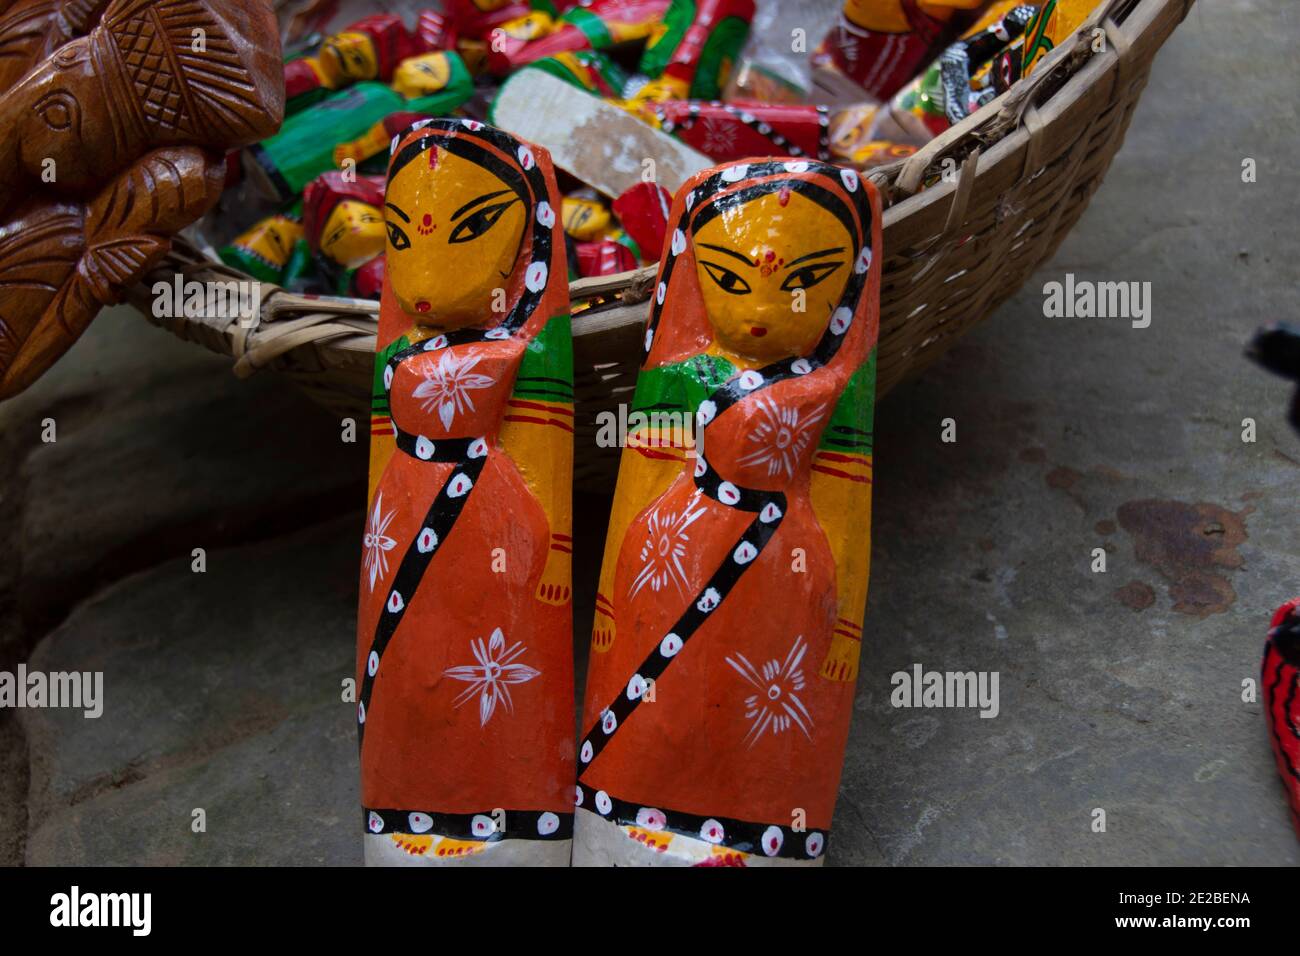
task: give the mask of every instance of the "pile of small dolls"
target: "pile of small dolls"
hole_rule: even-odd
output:
[[[786,4],[791,0],[444,0],[443,9],[420,11],[411,21],[392,13],[371,14],[327,36],[309,38],[285,59],[286,119],[279,133],[244,152],[239,171],[279,208],[219,250],[222,260],[256,278],[296,291],[377,299],[381,288],[386,231],[383,211],[384,173],[389,143],[397,133],[424,118],[456,115],[488,121],[499,84],[509,75],[537,69],[615,104],[719,163],[756,155],[809,156],[863,169],[904,157],[1002,92],[1076,29],[1099,0],[849,0],[810,51],[804,53],[799,35],[750,37],[757,4]],[[655,262],[662,244],[670,194],[651,182],[611,198],[568,176],[562,213],[572,278],[612,274]],[[797,69],[773,69],[753,50],[784,46]]]

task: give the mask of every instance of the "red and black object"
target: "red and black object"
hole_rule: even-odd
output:
[[[611,208],[625,231],[635,244],[646,262],[657,261],[661,255],[672,199],[671,194],[663,187],[655,183],[642,182],[626,190],[612,202]]]
[[[488,70],[501,77],[540,59],[564,53],[593,49],[602,50],[618,45],[621,36],[638,34],[642,25],[662,20],[669,6],[669,0],[589,0],[559,19],[553,33],[531,40],[503,37],[495,38],[487,58]]]
[[[608,239],[575,243],[578,273],[582,277],[606,276],[632,270],[637,267],[637,261],[630,249],[620,243]]]
[[[823,106],[795,104],[730,103],[683,100],[669,100],[652,105],[662,129],[718,162],[729,162],[751,156],[777,155],[830,161],[829,111]]]
[[[1270,739],[1290,805],[1293,826],[1300,839],[1300,596],[1281,606],[1274,616],[1265,648],[1261,672],[1266,719],[1268,723]]]
[[[953,23],[955,10],[924,10],[919,0],[901,0],[901,9],[910,29],[901,33],[879,32],[851,19],[846,8],[839,21],[814,53],[812,63],[819,68],[829,66],[850,79],[878,101],[886,101],[924,69],[945,44],[954,31]]]
[[[533,11],[528,2],[507,3],[490,10],[483,10],[472,0],[447,0],[443,5],[443,14],[446,20],[446,39],[452,43],[461,39],[478,41],[487,40],[492,30],[508,22],[527,16]]]
[[[377,80],[387,82],[399,64],[405,59],[438,49],[446,37],[446,22],[435,10],[420,14],[415,31],[408,31],[401,17],[395,14],[375,14],[367,16],[333,33],[323,41],[322,49],[331,43],[332,37],[344,33],[358,33],[367,36],[374,47],[377,69]],[[315,62],[319,54],[314,57],[302,57],[288,61],[285,65],[286,100],[290,105],[290,112],[294,112],[318,98],[325,92],[324,81]]]
[[[385,256],[381,254],[358,268],[351,277],[351,291],[354,296],[367,299],[380,300],[384,276]]]

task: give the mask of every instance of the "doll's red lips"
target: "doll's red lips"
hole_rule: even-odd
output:
[[[421,300],[416,302],[416,309],[422,313],[427,313],[431,308],[431,304],[427,301]]]
[[[750,334],[755,337],[762,337],[766,335],[768,330],[764,327],[755,326],[750,328]]]

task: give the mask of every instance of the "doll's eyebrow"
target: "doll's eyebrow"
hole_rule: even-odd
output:
[[[386,207],[391,209],[399,215],[403,220],[409,224],[410,220],[408,216],[399,208],[391,202],[385,202]]]
[[[700,243],[701,247],[713,250],[731,256],[752,268],[754,264],[749,258],[733,250],[716,245],[705,243]]]
[[[512,191],[509,189],[504,189],[500,191],[484,194],[470,201],[455,211],[450,218],[454,221],[459,218],[470,209],[488,200],[505,194]]]
[[[837,247],[835,248],[830,248],[810,253],[800,257],[786,264],[785,268],[790,268],[802,262],[812,259],[843,252],[844,247]]]

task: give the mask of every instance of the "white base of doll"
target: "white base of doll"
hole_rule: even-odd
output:
[[[691,836],[665,831],[648,831],[634,826],[620,825],[582,808],[576,808],[572,866],[695,866],[699,865],[766,866],[820,866],[824,859],[802,860],[774,858],[730,850]]]
[[[466,848],[466,843],[431,834],[416,839],[404,834],[363,834],[365,866],[471,866],[488,867],[509,866],[532,867],[568,867],[570,860],[572,843],[568,840],[528,840],[512,839],[473,845],[465,855],[439,855],[439,846],[446,853],[448,847],[454,844],[458,849]]]

